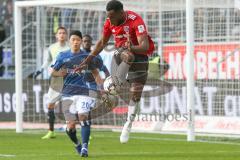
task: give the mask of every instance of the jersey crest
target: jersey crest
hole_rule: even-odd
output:
[[[135,20],[136,19],[136,15],[130,14],[128,14],[128,18],[132,20]]]

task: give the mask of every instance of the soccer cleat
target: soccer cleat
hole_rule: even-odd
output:
[[[90,141],[92,140],[92,136],[89,136],[89,140],[88,145],[90,145]]]
[[[81,155],[80,153],[81,157],[88,157],[88,148],[87,150],[88,146],[87,143],[84,143],[82,148],[81,151]]]
[[[81,155],[81,152],[82,148],[81,144],[78,144],[75,148],[78,154]]]
[[[132,122],[127,121],[124,125],[124,126],[121,133],[120,139],[120,143],[127,143],[129,139],[130,132],[131,130]]]
[[[40,139],[47,139],[56,138],[56,135],[54,131],[48,131],[48,133],[44,136]]]

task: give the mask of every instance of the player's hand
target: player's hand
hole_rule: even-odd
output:
[[[59,74],[61,74],[58,76],[62,77],[65,77],[67,74],[67,69],[63,68],[59,70]]]
[[[131,34],[127,33],[127,41],[125,42],[125,46],[127,50],[128,48],[128,51],[132,51],[131,50],[132,43],[131,42],[130,35]]]
[[[35,80],[42,72],[42,70],[36,70],[38,71],[34,72],[33,77]]]

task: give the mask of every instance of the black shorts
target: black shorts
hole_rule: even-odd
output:
[[[149,66],[148,60],[148,56],[144,55],[136,54],[134,54],[134,61],[131,66],[128,73],[127,80],[131,83],[138,83],[145,84],[147,80],[148,72],[148,64]],[[114,55],[114,57],[112,61],[112,66],[111,68],[112,74],[116,73],[117,68],[122,61],[121,57],[120,59],[120,54],[116,54],[118,55]]]

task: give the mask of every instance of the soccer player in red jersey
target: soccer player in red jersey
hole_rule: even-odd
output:
[[[118,52],[119,53],[114,55],[114,59],[117,65],[118,65],[116,73],[112,75],[115,85],[119,85],[121,87],[127,80],[130,84],[130,88],[129,90],[130,94],[128,110],[128,117],[126,122],[124,125],[120,138],[120,142],[124,143],[128,142],[130,132],[132,124],[137,112],[137,107],[140,100],[143,88],[145,83],[147,79],[148,65],[148,57],[153,53],[154,49],[154,44],[147,32],[146,26],[142,18],[136,13],[132,11],[124,11],[123,5],[120,1],[116,0],[111,0],[106,4],[107,18],[105,22],[101,39],[97,42],[95,48],[85,60],[85,61],[80,64],[79,70],[91,62],[92,58],[98,55],[103,49],[107,44],[111,36],[113,35],[115,42],[115,47]]]

